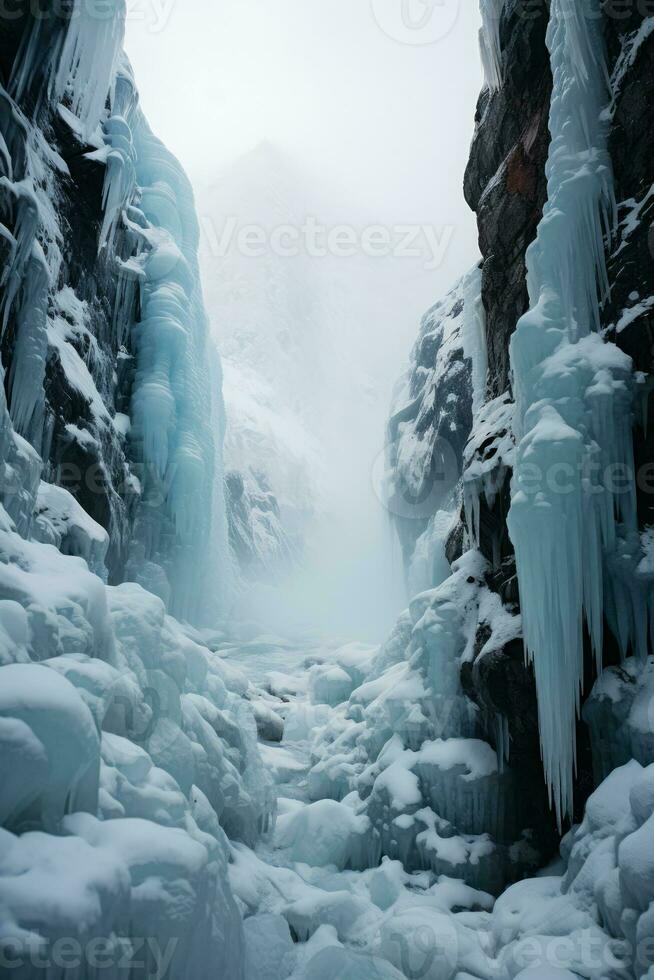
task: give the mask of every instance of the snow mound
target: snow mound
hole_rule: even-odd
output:
[[[366,837],[370,829],[369,821],[365,815],[358,816],[347,806],[334,800],[324,799],[304,807],[297,812],[279,817],[277,821],[276,841],[279,846],[289,848],[291,860],[315,866],[335,865],[340,870],[366,867]]]

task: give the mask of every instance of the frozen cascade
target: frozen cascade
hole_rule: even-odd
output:
[[[584,7],[561,0],[552,0],[547,39],[554,79],[550,116],[551,146],[547,163],[548,197],[536,239],[527,253],[530,310],[520,320],[510,347],[516,402],[515,430],[518,442],[508,525],[516,553],[526,649],[535,667],[544,768],[560,822],[571,810],[576,728],[583,672],[583,628],[585,620],[599,664],[606,583],[605,555],[615,549],[618,520],[633,528],[635,516],[631,427],[631,359],[598,335],[599,301],[607,289],[603,236],[612,230],[614,208],[611,165],[607,151],[604,109],[608,99],[600,3]],[[615,492],[602,484],[615,464],[628,474],[628,483]]]
[[[53,205],[53,173],[62,168],[62,162],[49,147],[43,134],[31,124],[4,91],[0,88],[0,106],[6,119],[7,149],[4,172],[0,178],[0,230],[9,251],[0,279],[3,294],[0,308],[3,338],[9,328],[11,316],[15,319],[15,348],[8,380],[12,416],[15,428],[36,445],[40,443],[43,420],[43,383],[47,350],[47,333],[48,291],[58,276],[61,262],[61,237]]]
[[[148,250],[143,265],[145,276],[141,283],[141,320],[136,326],[137,371],[133,405],[134,436],[140,443],[146,467],[144,493],[161,494],[162,487],[180,545],[172,573],[172,610],[185,618],[198,618],[199,584],[205,570],[198,566],[197,557],[207,536],[212,513],[215,464],[214,437],[205,407],[211,400],[211,380],[207,357],[207,324],[201,296],[197,263],[198,228],[190,185],[177,162],[151,133],[138,109],[132,122],[137,161],[136,173],[141,191],[140,207],[149,226],[141,232]]]
[[[9,93],[0,88],[0,246],[2,250],[2,354],[9,378],[0,385],[0,862],[0,948],[16,962],[15,976],[29,977],[38,954],[46,978],[96,975],[86,956],[75,970],[59,969],[50,954],[57,937],[104,943],[108,979],[139,971],[134,961],[141,937],[143,970],[172,976],[197,980],[214,961],[226,980],[241,980],[244,955],[241,917],[228,880],[229,838],[252,847],[274,824],[276,801],[258,749],[253,693],[245,676],[205,645],[205,636],[167,614],[173,608],[197,622],[217,607],[217,582],[227,555],[220,447],[224,423],[219,359],[207,342],[196,256],[198,233],[190,187],[177,162],[151,134],[141,113],[128,64],[116,65],[123,29],[124,3],[103,3],[101,18],[92,4],[74,4],[69,18],[26,19]],[[87,498],[59,483],[61,460],[101,474],[101,486]],[[91,217],[78,229],[75,194],[103,186],[103,199],[85,198]],[[131,557],[110,567],[106,556],[121,534],[130,539]],[[157,425],[161,391],[172,407],[162,431]],[[152,581],[168,602],[135,583]]]
[[[66,163],[47,142],[40,127],[3,92],[6,145],[5,173],[1,178],[3,239],[11,254],[2,271],[4,342],[12,354],[8,384],[13,425],[46,458],[52,446],[52,428],[44,428],[44,382],[48,358],[57,357],[69,388],[89,404],[89,424],[68,426],[65,438],[77,442],[82,453],[99,452],[103,471],[125,450],[128,470],[112,474],[122,489],[123,502],[116,491],[111,501],[113,530],[125,534],[127,507],[137,511],[133,532],[121,545],[112,542],[111,561],[121,551],[119,573],[158,593],[173,612],[192,622],[215,621],[228,574],[228,556],[222,540],[216,561],[210,550],[215,538],[224,539],[225,510],[221,456],[223,423],[212,425],[222,413],[220,364],[210,351],[197,262],[198,230],[191,187],[178,163],[151,133],[141,113],[130,66],[120,51],[125,10],[123,0],[112,1],[99,18],[93,4],[76,4],[68,20],[56,17],[26,26],[11,82],[11,92],[28,93],[38,115],[47,97],[82,148],[89,167],[103,167],[104,177],[98,263],[115,279],[113,330],[118,344],[125,344],[124,365],[135,359],[136,371],[128,414],[114,426],[115,382],[85,326],[65,327],[79,316],[73,306],[53,315],[50,308],[64,263],[61,252],[63,234],[55,203],[60,195],[59,182],[70,177]]]

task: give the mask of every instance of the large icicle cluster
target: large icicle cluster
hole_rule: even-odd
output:
[[[528,284],[531,308],[519,323],[510,345],[516,402],[515,426],[518,439],[509,526],[516,553],[526,648],[535,668],[544,767],[560,820],[571,811],[575,732],[584,666],[584,626],[600,663],[605,592],[610,592],[605,559],[616,547],[619,521],[631,530],[635,518],[631,424],[631,359],[598,336],[599,301],[607,287],[604,259],[604,235],[611,230],[614,207],[604,108],[608,99],[600,4],[579,5],[552,0],[547,39],[554,81],[550,118],[552,141],[547,165],[548,197],[536,240],[527,252]]]

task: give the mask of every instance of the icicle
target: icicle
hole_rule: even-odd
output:
[[[536,238],[527,255],[530,310],[520,321],[510,344],[516,403],[516,434],[519,440],[508,526],[515,547],[527,654],[534,663],[544,770],[560,823],[571,811],[575,757],[575,730],[583,678],[583,627],[585,619],[600,668],[605,582],[604,557],[616,544],[616,514],[629,525],[635,518],[631,424],[631,359],[598,335],[600,298],[607,289],[603,234],[610,231],[615,209],[604,110],[608,97],[600,1],[581,6],[568,0],[552,0],[547,39],[554,80],[550,117],[551,146],[547,164],[548,196]],[[610,465],[621,464],[632,479],[623,492],[604,486]]]
[[[0,180],[0,188],[7,192],[14,199],[14,227],[11,257],[4,269],[0,283],[4,288],[4,294],[2,298],[2,331],[6,329],[8,319],[26,273],[27,264],[30,260],[40,222],[39,206],[33,188],[32,181],[27,179],[14,183],[4,176]]]
[[[114,244],[114,237],[123,209],[127,207],[135,188],[135,154],[130,127],[121,116],[112,115],[105,124],[105,140],[111,146],[106,158],[105,180],[103,190],[103,208],[104,214],[99,243],[100,248],[105,247],[112,253]]]
[[[500,23],[504,7],[505,0],[480,0],[480,10],[482,18],[482,27],[479,34],[480,51],[486,86],[492,91],[500,89],[503,84],[500,33]]]
[[[63,45],[54,82],[54,94],[58,99],[68,93],[71,100],[71,110],[79,118],[84,134],[88,139],[100,121],[116,68],[118,57],[122,47],[126,11],[125,0],[76,0]]]
[[[510,738],[508,717],[498,713],[495,717],[496,741],[496,748],[498,771],[503,773],[510,760]]]
[[[48,290],[50,279],[46,261],[41,246],[34,241],[30,259],[27,265],[21,292],[21,303],[17,315],[17,326],[16,339],[9,376],[10,410],[15,430],[33,442],[40,430],[39,408],[42,409],[44,397],[43,384],[47,351],[47,334],[46,329]]]

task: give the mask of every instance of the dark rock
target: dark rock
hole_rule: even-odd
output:
[[[532,4],[528,10],[522,0],[510,0],[506,3],[501,25],[503,54],[504,84],[498,92],[482,91],[477,108],[476,128],[464,182],[465,199],[477,215],[480,249],[482,253],[482,295],[486,313],[489,370],[488,385],[490,398],[503,394],[509,383],[508,343],[518,320],[529,306],[525,278],[525,251],[535,236],[546,197],[544,167],[549,147],[548,118],[552,81],[545,41],[548,10]]]

